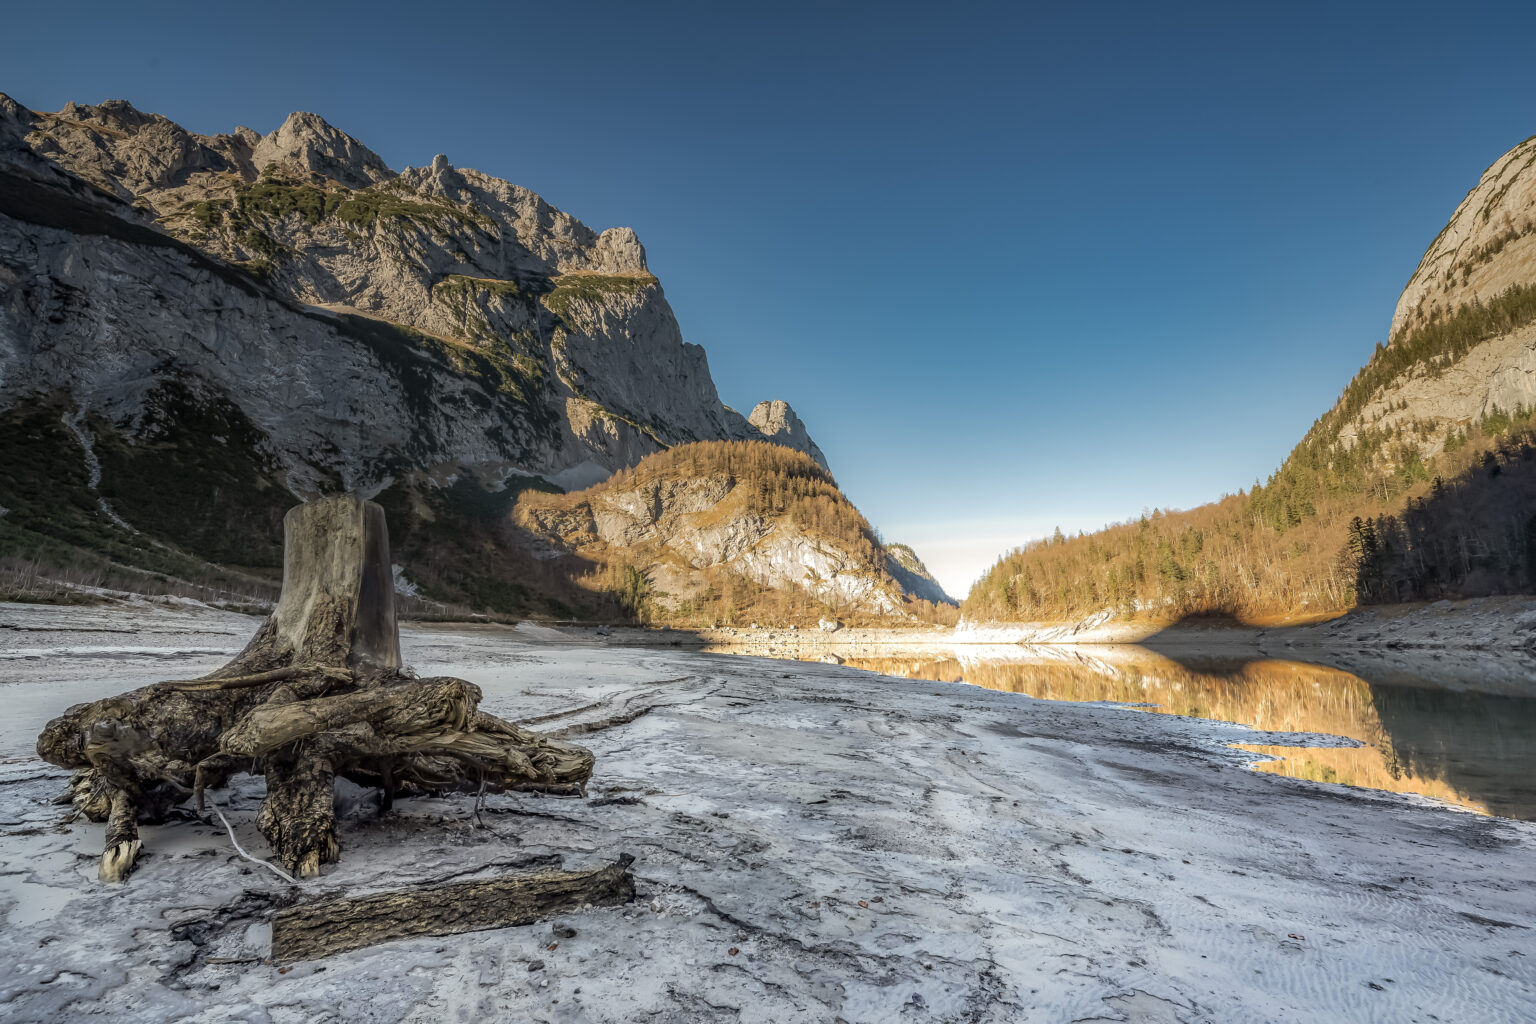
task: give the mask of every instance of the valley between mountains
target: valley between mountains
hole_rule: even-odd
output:
[[[253,609],[275,599],[282,513],[303,498],[354,490],[381,503],[389,515],[399,591],[410,615],[548,618],[709,628],[766,625],[954,626],[956,606],[909,547],[887,541],[844,497],[822,452],[788,402],[773,397],[743,415],[720,402],[703,349],[686,341],[639,239],[626,227],[595,231],[521,186],[437,158],[397,173],[368,148],[314,114],[295,113],[274,131],[200,135],[120,101],[40,113],[0,96],[0,485],[0,592],[23,599],[93,600],[112,592],[173,594]],[[1268,480],[1191,511],[1157,511],[1089,535],[1055,536],[1004,554],[964,598],[958,616],[969,629],[1132,635],[1179,622],[1304,623],[1366,607],[1536,592],[1536,142],[1527,140],[1490,165],[1428,250],[1392,313],[1390,337]]]
[[[592,228],[525,188],[441,156],[401,170],[315,113],[294,113],[273,130],[200,134],[120,100],[40,112],[0,94],[0,700],[0,1015],[8,1020],[435,1021],[1092,1022],[1527,1021],[1536,998],[1536,891],[1528,880],[1536,825],[1536,139],[1495,160],[1457,208],[1400,296],[1387,339],[1270,477],[1195,509],[1153,511],[1092,533],[1052,536],[1004,553],[965,595],[946,593],[914,548],[885,536],[850,500],[790,395],[769,395],[745,414],[722,403],[704,349],[688,340],[633,230]],[[634,899],[568,906],[470,933],[425,931],[282,964],[273,935],[278,911],[610,865]],[[556,781],[554,743],[588,775]]]

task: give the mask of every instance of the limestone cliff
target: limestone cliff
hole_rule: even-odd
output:
[[[42,160],[132,206],[107,209],[103,216],[138,218],[257,280],[265,296],[288,300],[302,315],[319,311],[373,319],[420,332],[459,376],[490,376],[524,413],[475,424],[488,441],[450,440],[407,455],[407,463],[426,468],[467,464],[494,475],[509,466],[552,479],[588,482],[670,444],[702,439],[777,437],[807,452],[815,448],[791,411],[760,429],[720,403],[702,348],[686,343],[635,233],[624,227],[597,233],[528,190],[477,171],[455,169],[445,157],[395,175],[374,152],[313,114],[297,113],[267,136],[242,127],[227,135],[199,136],[118,100],[91,107],[71,104],[56,114],[34,113],[6,99],[0,105],[13,170],[23,156],[34,173]],[[109,308],[113,299],[101,274],[77,273],[71,286],[122,329],[85,357],[111,360],[142,349],[131,317]],[[354,444],[332,443],[341,476],[363,488],[390,478]],[[93,240],[55,235],[36,241],[39,248],[96,247]],[[304,478],[314,476],[298,449],[278,443],[279,454]],[[180,330],[152,342],[165,356],[185,357],[175,346],[188,335]],[[21,210],[5,232],[13,242],[35,233]],[[98,389],[71,387],[75,400],[89,410],[99,405]],[[104,411],[119,419],[138,397],[119,393]],[[166,296],[183,309],[207,309],[197,294]],[[20,275],[56,281],[50,267],[18,267]],[[37,323],[16,319],[6,325],[11,334],[38,332]],[[218,361],[223,348],[182,362]],[[247,323],[269,314],[240,308]],[[328,435],[326,424],[308,423],[305,428]],[[228,298],[213,307],[227,320]],[[24,365],[7,376],[28,376]]]
[[[196,530],[197,523],[271,519],[296,498],[346,488],[394,501],[427,529],[447,504],[476,509],[511,505],[524,485],[587,486],[659,450],[695,440],[762,439],[821,455],[791,409],[777,402],[758,425],[720,403],[703,349],[686,342],[637,236],[625,227],[596,232],[524,188],[436,157],[428,166],[394,172],[370,149],[313,114],[296,113],[266,136],[246,128],[204,137],[118,100],[41,114],[0,95],[0,413],[13,444],[0,459],[0,504],[14,511],[2,523],[138,565],[194,536],[189,554],[260,566],[275,558],[273,542],[229,550]],[[50,527],[45,507],[84,508],[67,529]]]
[[[1536,135],[1513,148],[1492,164],[1457,207],[1445,227],[1432,242],[1398,300],[1391,323],[1392,338],[1422,326],[1472,300],[1487,303],[1513,285],[1524,285],[1536,280]]]
[[[1447,434],[1494,414],[1536,407],[1536,328],[1530,324],[1536,311],[1536,140],[1533,136],[1490,165],[1431,244],[1402,292],[1393,314],[1388,343],[1376,353],[1322,424],[1350,445],[1373,434],[1411,434],[1425,455],[1440,450]]]

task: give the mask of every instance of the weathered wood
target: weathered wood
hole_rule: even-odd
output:
[[[98,879],[105,882],[121,882],[133,871],[143,845],[139,837],[134,804],[128,791],[118,789],[113,796],[106,830],[105,849],[99,864]]]
[[[278,911],[272,919],[272,960],[277,961],[314,960],[400,938],[444,935],[529,924],[547,916],[586,905],[605,906],[631,902],[635,895],[634,880],[628,869],[634,858],[626,854],[613,863],[592,871],[554,871],[429,885],[361,897],[336,899],[294,906]]]
[[[402,665],[393,599],[393,580],[385,515],[381,506],[351,496],[307,503],[290,510],[284,519],[285,541],[283,585],[277,606],[267,623],[272,629],[260,631],[241,658],[250,662],[264,655],[269,649],[284,652],[283,663],[308,663],[381,672],[397,672]]]
[[[170,680],[157,683],[157,687],[182,691],[224,690],[237,689],[290,679],[319,672],[322,676],[339,681],[347,681],[352,676],[349,670],[323,666],[305,665],[296,665],[243,676],[212,679]]]
[[[339,860],[340,852],[334,812],[335,768],[328,750],[322,745],[313,745],[266,760],[267,795],[258,817],[258,825],[288,872],[302,879],[318,877],[322,863],[333,863]]]
[[[357,497],[320,500],[294,509],[285,517],[284,585],[278,606],[237,658],[202,679],[168,681],[70,709],[47,724],[37,743],[38,754],[52,764],[77,770],[71,801],[92,821],[110,821],[100,877],[111,882],[127,877],[141,849],[136,824],[162,821],[173,805],[224,783],[237,772],[265,773],[269,791],[260,816],[261,828],[289,872],[309,878],[340,855],[331,799],[336,775],[383,788],[385,805],[395,791],[497,791],[533,788],[582,793],[594,765],[589,750],[520,728],[477,709],[482,692],[470,682],[451,678],[418,679],[402,673],[388,541],[382,508]]]

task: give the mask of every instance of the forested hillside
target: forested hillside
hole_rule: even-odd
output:
[[[1536,472],[1532,409],[1493,407],[1476,418],[1417,415],[1409,399],[1392,399],[1392,388],[1405,379],[1422,387],[1495,340],[1521,339],[1536,321],[1536,285],[1514,285],[1488,302],[1475,299],[1398,334],[1372,358],[1268,481],[1209,505],[1183,512],[1154,512],[1090,535],[1057,536],[1008,553],[977,583],[962,608],[969,618],[1026,621],[1071,619],[1106,609],[1158,617],[1217,615],[1254,617],[1340,611],[1358,602],[1406,601],[1531,591],[1536,585]]]

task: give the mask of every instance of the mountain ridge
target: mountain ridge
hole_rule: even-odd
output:
[[[520,186],[473,171],[460,171],[439,155],[430,166],[395,173],[361,143],[312,114],[294,114],[266,137],[242,128],[228,135],[199,136],[119,100],[93,107],[71,104],[57,115],[32,113],[9,99],[0,101],[0,135],[13,141],[6,150],[49,163],[136,207],[139,219],[267,282],[278,294],[302,305],[378,318],[430,336],[453,339],[502,363],[501,385],[553,417],[561,429],[519,468],[553,478],[565,471],[589,479],[670,444],[699,439],[757,439],[765,436],[747,419],[719,402],[702,348],[685,342],[633,231],[623,227],[597,233]],[[791,442],[809,449],[809,434]],[[469,451],[471,461],[498,461]]]
[[[542,570],[502,522],[527,489],[587,488],[655,453],[695,441],[766,442],[804,453],[825,471],[826,458],[788,402],[765,400],[744,416],[719,401],[703,348],[685,341],[637,236],[628,227],[595,231],[521,186],[435,158],[430,165],[395,172],[362,143],[312,114],[294,113],[276,131],[197,135],[121,100],[36,113],[0,93],[0,414],[13,441],[0,460],[0,554],[56,564],[87,556],[107,572],[260,583],[280,564],[279,523],[295,499],[345,490],[374,496],[389,508],[396,538],[424,597],[469,607],[581,614],[586,595]]]

